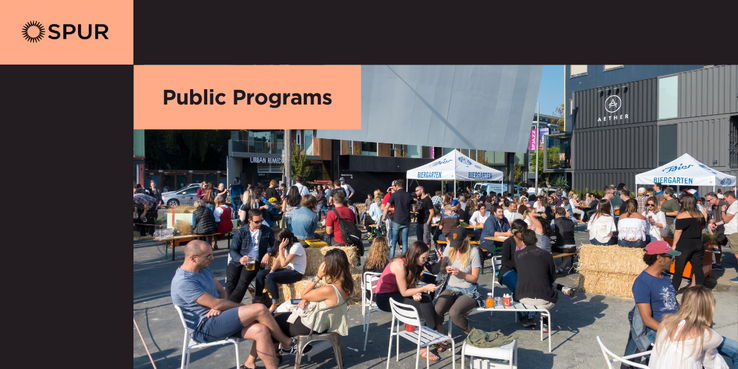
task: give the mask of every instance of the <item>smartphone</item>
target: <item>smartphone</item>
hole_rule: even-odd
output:
[[[295,305],[299,304],[302,300],[303,299],[292,299],[290,300],[291,304]]]

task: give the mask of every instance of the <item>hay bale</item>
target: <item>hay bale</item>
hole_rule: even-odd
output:
[[[175,228],[175,234],[180,235],[188,235],[192,233],[192,227],[191,223],[183,220],[178,220],[180,221],[177,221],[174,228]]]
[[[279,299],[280,303],[292,299],[299,299],[306,286],[310,283],[314,275],[306,275],[299,281],[292,284],[280,284]],[[360,290],[362,274],[361,268],[357,267],[352,270],[352,278],[354,282],[354,297],[349,301],[349,305],[361,304],[361,297]],[[325,278],[318,283],[317,287],[325,286]]]
[[[346,254],[349,261],[350,265],[356,265],[358,255],[354,246],[327,246],[319,248],[309,248],[305,249],[307,258],[307,264],[305,274],[307,276],[315,276],[321,264],[324,260],[324,256],[329,250],[337,248],[343,250]]]
[[[579,256],[578,271],[580,275],[578,290],[586,292],[628,298],[632,298],[632,286],[635,279],[647,266],[643,260],[644,249],[620,247],[616,245],[610,246],[589,245],[582,246],[579,250]]]
[[[195,209],[196,208],[192,205],[178,205],[173,207],[173,212],[176,213],[193,213]]]
[[[354,206],[355,206],[357,210],[357,214],[356,215],[358,216],[363,212],[365,211],[365,206],[367,206],[363,203],[355,203]]]

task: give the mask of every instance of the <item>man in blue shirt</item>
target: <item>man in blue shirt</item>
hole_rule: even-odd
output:
[[[281,330],[264,304],[243,305],[228,300],[224,289],[214,276],[208,265],[213,259],[213,251],[210,245],[204,241],[194,240],[185,245],[185,260],[177,270],[171,284],[171,293],[172,303],[181,308],[188,331],[194,340],[201,343],[206,343],[233,337],[255,340],[249,357],[244,364],[247,367],[255,367],[257,353],[267,368],[277,368],[277,359],[271,337],[279,341],[283,347],[290,347],[283,352],[296,353],[296,342],[285,335]]]
[[[487,250],[493,250],[494,241],[485,239],[488,237],[511,237],[510,224],[504,216],[504,209],[498,205],[491,205],[491,212],[493,215],[486,220],[483,226],[480,243],[480,247]]]

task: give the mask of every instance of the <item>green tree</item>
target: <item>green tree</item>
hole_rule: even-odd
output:
[[[552,114],[555,118],[556,119],[552,119],[552,123],[556,125],[560,131],[564,131],[565,125],[564,115],[565,109],[565,104],[560,104],[562,105],[558,106]]]
[[[303,177],[303,182],[308,183],[306,182],[312,180],[313,175],[317,172],[316,165],[310,163],[307,159],[307,155],[303,153],[293,140],[291,147],[291,159],[290,163],[291,167],[291,174],[292,178],[299,176]],[[281,169],[284,173],[284,164]]]
[[[531,151],[530,158],[530,172],[535,175],[536,167],[538,167],[538,177],[539,187],[543,187],[543,183],[548,187],[550,186],[549,181],[551,177],[549,173],[544,173],[544,151],[539,149],[538,154],[538,159],[536,163],[536,154]],[[558,165],[558,148],[549,148],[549,158],[553,156],[557,158],[556,162]],[[552,168],[551,159],[549,159],[549,164],[549,168]]]

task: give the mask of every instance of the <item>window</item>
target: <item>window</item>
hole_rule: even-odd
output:
[[[311,130],[305,130],[304,133],[304,143],[305,155],[312,156],[313,154],[313,131]]]
[[[422,158],[422,146],[416,145],[407,145],[407,154],[409,158]]]
[[[659,166],[665,165],[678,157],[677,146],[677,125],[665,125],[659,127],[658,158]]]
[[[658,120],[676,118],[678,117],[678,75],[659,79],[658,92]]]
[[[455,149],[451,148],[443,148],[442,156],[444,156],[449,153],[453,151]]]
[[[587,65],[570,65],[570,77],[574,77],[584,75],[588,74],[587,73]]]
[[[295,140],[295,144],[300,147],[302,146],[302,141],[301,139],[303,132],[302,130],[298,130],[296,131]]]
[[[505,164],[505,157],[504,152],[490,151],[485,151],[484,156],[485,161],[490,165],[498,164]]]
[[[378,156],[377,145],[377,143],[373,142],[362,142],[361,147],[361,155],[374,156]]]
[[[624,65],[604,65],[604,71],[607,71],[611,70],[624,68]]]

